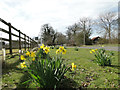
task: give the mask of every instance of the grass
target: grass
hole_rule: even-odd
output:
[[[65,58],[64,63],[69,66],[73,61],[77,66],[76,73],[71,75],[69,71],[66,75],[67,77],[72,79],[76,82],[77,82],[78,85],[74,87],[76,88],[83,87],[93,88],[97,87],[102,88],[115,88],[113,87],[117,88],[118,86],[118,66],[119,68],[118,63],[118,53],[114,51],[115,55],[115,59],[112,61],[112,65],[111,67],[109,66],[102,67],[97,65],[94,61],[93,63],[94,57],[93,55],[89,53],[89,49],[79,49],[79,51],[75,51],[74,48],[68,48],[67,50],[67,54],[62,56],[64,57],[62,58]],[[55,56],[55,53],[51,53],[51,55]],[[55,52],[55,50],[54,50],[50,52]]]
[[[65,74],[66,78],[64,82],[62,83],[62,87],[80,88],[84,87],[91,88],[117,88],[119,87],[118,82],[118,67],[119,69],[118,62],[118,54],[115,50],[114,52],[115,54],[115,58],[112,62],[112,66],[107,66],[103,67],[99,66],[94,62],[92,61],[95,59],[93,55],[89,53],[89,49],[82,49],[82,48],[77,51],[74,50],[74,48],[67,48],[67,53],[64,55],[63,56],[64,63],[68,66],[70,66],[73,61],[77,67],[74,73],[71,73],[70,71]],[[7,66],[7,68],[5,69],[3,69],[3,77],[2,82],[3,82],[2,86],[5,88],[14,88],[19,87],[17,88],[26,87],[21,85],[21,82],[25,80],[27,75],[24,73],[22,71],[19,67],[19,66],[20,61],[18,56],[13,57],[15,58],[8,59],[6,60]],[[56,49],[51,49],[50,54],[50,55],[55,57],[56,55],[55,53]],[[31,85],[28,87],[32,87],[32,83]],[[18,67],[16,67],[17,65]]]

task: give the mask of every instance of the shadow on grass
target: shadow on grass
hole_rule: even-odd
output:
[[[17,88],[29,88],[29,86],[31,82],[30,82],[23,84],[25,81],[29,80],[29,74],[26,72],[24,72],[24,74],[20,79],[19,84],[18,82]]]
[[[79,85],[72,79],[68,78],[64,78],[64,79],[60,84],[58,88],[75,88]],[[23,84],[22,83],[28,80],[29,80],[29,75],[30,74],[26,73],[21,77],[20,81],[17,86],[18,90],[20,88],[31,88],[29,87],[31,83],[32,82],[30,82]],[[38,89],[40,89],[39,87]],[[49,82],[48,81],[48,83],[49,83]],[[36,86],[36,88],[37,88],[37,87]]]
[[[120,66],[118,65],[110,65],[110,67],[116,68],[120,69]]]
[[[60,87],[61,88],[76,88],[78,85],[74,80],[69,78],[66,78],[61,82]]]
[[[3,76],[4,74],[8,74],[10,70],[21,70],[21,69],[16,67],[18,64],[19,66],[20,60],[18,60],[20,59],[16,60],[16,62],[12,63],[4,62],[2,65],[2,72]]]

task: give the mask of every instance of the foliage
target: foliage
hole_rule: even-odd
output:
[[[63,63],[62,65],[62,60],[58,59],[55,60],[55,59],[50,60],[48,59],[44,60],[35,60],[34,64],[31,64],[29,69],[28,72],[31,76],[31,80],[35,80],[32,82],[37,82],[38,86],[38,87],[43,88],[53,88],[58,87],[59,84],[63,78],[65,73],[66,73],[68,69],[67,68]]]
[[[80,50],[76,47],[74,48],[76,52],[77,51]]]
[[[94,50],[93,48],[90,52],[90,53],[94,53],[94,55],[96,59],[96,61],[99,65],[104,66],[110,66],[111,64],[112,56],[115,54],[112,52],[108,52],[108,53],[107,55],[105,49],[101,48],[102,49],[96,49]]]
[[[54,47],[57,49],[59,49],[59,46]]]
[[[54,46],[51,46],[50,49],[54,49]]]

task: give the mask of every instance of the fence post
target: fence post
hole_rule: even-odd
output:
[[[21,50],[21,33],[19,29],[19,50]]]
[[[30,49],[29,42],[30,44],[29,38],[28,36],[28,49]]]
[[[25,48],[24,46],[26,52],[26,35],[24,33],[24,42]]]
[[[8,23],[9,27],[9,46],[10,54],[12,54],[12,42],[11,29],[11,23]]]
[[[30,50],[31,48],[31,37],[30,39]]]
[[[32,39],[30,37],[30,44],[32,50]]]

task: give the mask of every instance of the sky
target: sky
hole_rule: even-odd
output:
[[[39,35],[41,26],[44,24],[49,23],[56,31],[61,32],[65,34],[66,31],[68,26],[74,24],[74,23],[79,21],[80,18],[85,17],[89,17],[93,19],[96,19],[100,13],[103,13],[107,11],[113,11],[117,12],[118,8],[118,4],[119,0],[0,0],[0,18],[4,19],[6,21],[11,23],[11,24],[22,32],[31,37],[35,37]],[[1,23],[0,24],[0,28],[3,28],[8,29],[8,27],[7,27]],[[98,34],[94,32],[91,37],[98,36]],[[3,33],[2,36],[5,36]]]

